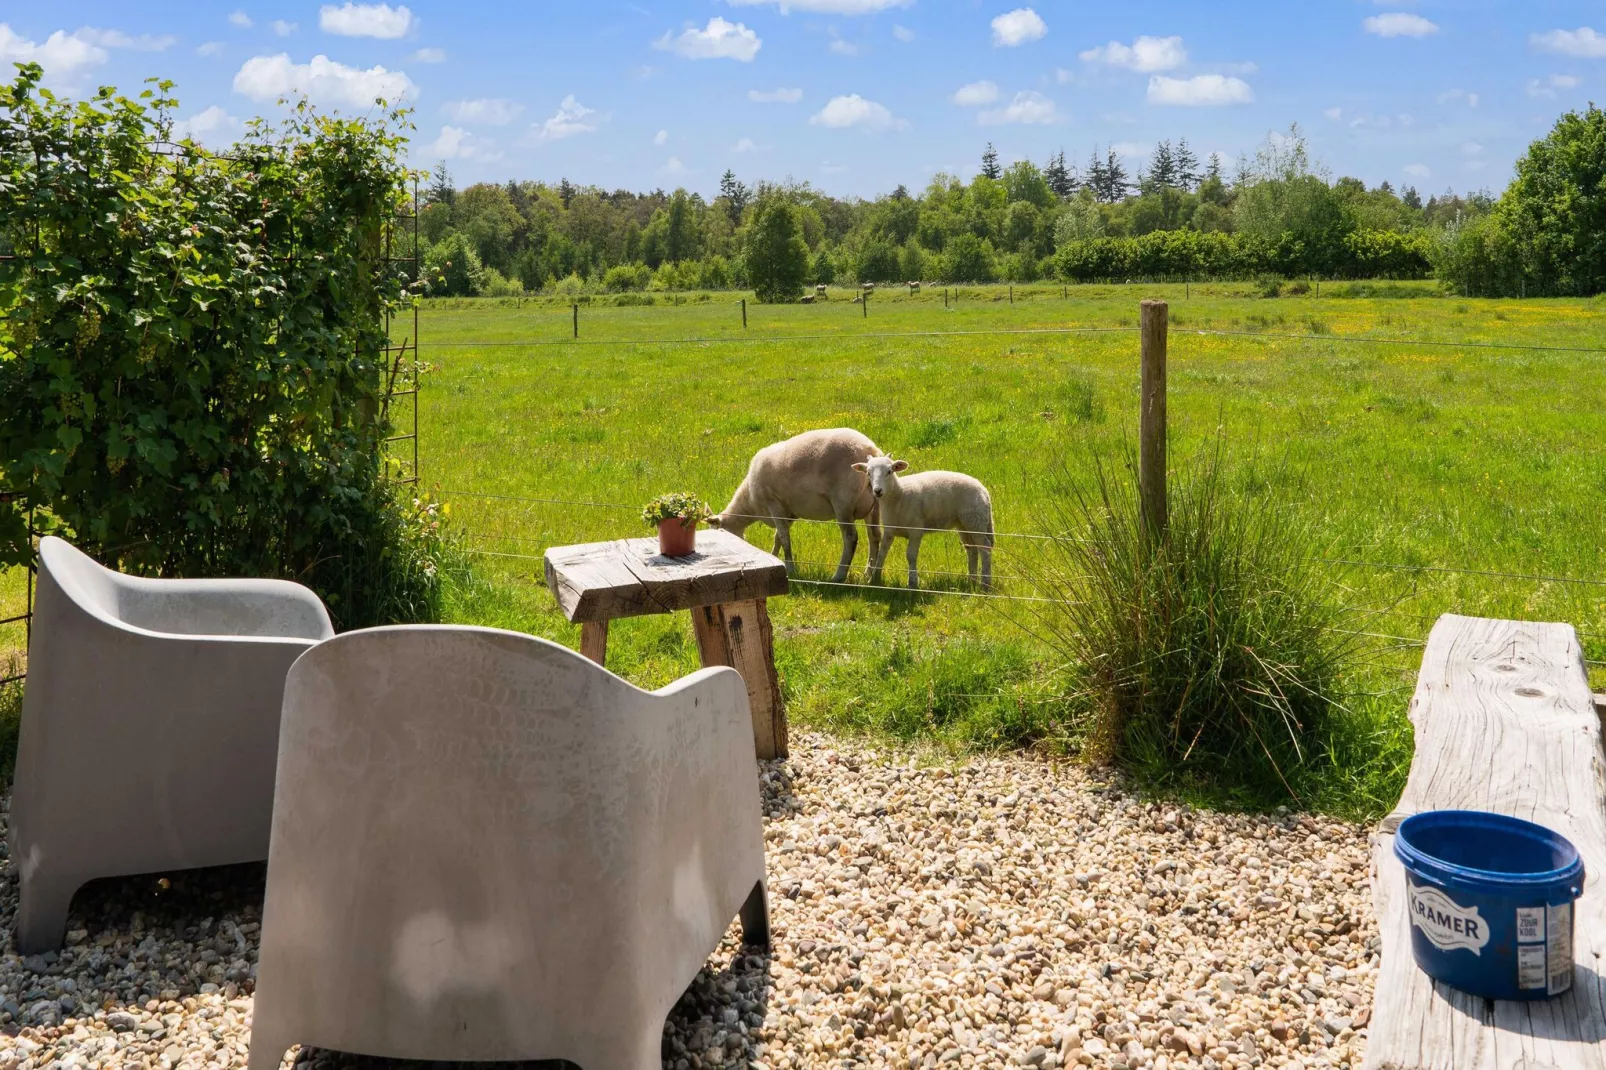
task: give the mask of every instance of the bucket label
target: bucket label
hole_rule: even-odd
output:
[[[1518,969],[1518,987],[1522,989],[1546,989],[1548,979],[1546,949],[1541,943],[1532,945],[1519,945],[1517,949]]]
[[[1488,928],[1476,907],[1462,907],[1438,889],[1408,882],[1411,920],[1434,946],[1442,950],[1466,949],[1479,956],[1489,940]]]
[[[1553,996],[1569,990],[1573,977],[1572,902],[1550,905],[1547,910],[1547,968],[1549,976],[1548,994]]]
[[[1542,943],[1546,938],[1545,921],[1545,907],[1517,908],[1517,940],[1522,943]],[[1535,987],[1525,985],[1522,987]]]

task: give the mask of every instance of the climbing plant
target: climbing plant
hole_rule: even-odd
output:
[[[433,605],[439,525],[427,504],[398,496],[383,476],[383,439],[388,435],[385,314],[410,301],[408,275],[386,260],[384,226],[402,210],[409,176],[401,161],[407,113],[381,106],[363,120],[321,115],[303,101],[277,121],[255,120],[233,148],[215,155],[186,140],[174,142],[172,84],[156,83],[133,100],[107,88],[78,102],[59,98],[40,85],[41,69],[28,63],[0,97],[0,364],[0,564],[19,564],[31,551],[26,525],[67,536],[125,570],[149,574],[285,576],[312,584],[344,625],[428,616]]]

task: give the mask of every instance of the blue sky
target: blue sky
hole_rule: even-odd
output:
[[[1230,160],[1295,121],[1307,132],[1315,156],[1336,173],[1435,191],[1504,187],[1514,158],[1564,110],[1606,96],[1606,12],[1599,3],[1554,2],[1313,0],[1219,4],[899,0],[691,0],[670,4],[593,2],[337,4],[252,0],[243,3],[9,2],[0,4],[0,61],[38,60],[57,89],[77,94],[107,83],[131,92],[149,74],[175,79],[188,131],[209,144],[227,143],[242,118],[273,111],[277,97],[299,88],[325,107],[362,111],[375,93],[406,94],[416,106],[415,164],[447,163],[460,183],[517,177],[643,189],[681,186],[711,194],[727,166],[747,180],[791,177],[837,194],[875,195],[946,170],[969,175],[988,140],[1004,159],[1043,159],[1060,148],[1078,164],[1097,146],[1114,145],[1136,170],[1156,139],[1186,137],[1201,156],[1217,150]]]

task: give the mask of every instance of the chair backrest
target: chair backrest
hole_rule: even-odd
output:
[[[118,576],[61,538],[46,535],[41,541],[39,552],[39,568],[59,589],[81,609],[93,615],[114,621],[121,621],[121,587]]]
[[[710,904],[705,893],[730,857],[748,859],[763,873],[757,785],[744,685],[734,672],[722,674],[697,696],[675,699],[644,692],[562,646],[517,633],[457,626],[405,626],[348,632],[316,646],[296,661],[286,682],[264,926],[284,941],[286,958],[317,961],[331,991],[367,991],[373,985],[373,957],[387,958],[388,979],[420,1004],[494,990],[509,971],[522,976],[522,987],[559,992],[596,981],[572,974],[576,962],[594,963],[599,975],[649,955],[665,961],[701,960]],[[747,787],[749,802],[707,818],[710,777]],[[330,961],[329,942],[344,945],[349,961]]]

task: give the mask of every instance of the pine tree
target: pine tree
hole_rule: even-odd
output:
[[[993,180],[1001,178],[1002,172],[996,151],[989,141],[982,156],[981,167],[981,175]]]
[[[1402,192],[1401,199],[1406,206],[1416,210],[1421,210],[1423,207],[1423,203],[1417,190],[1411,186],[1406,186]]]
[[[1109,200],[1108,194],[1109,182],[1105,165],[1098,155],[1095,149],[1090,158],[1085,179],[1085,184],[1093,193],[1098,200],[1105,201]]]
[[[561,179],[558,191],[562,203],[564,208],[568,208],[576,192],[575,188],[566,177]]]
[[[1112,146],[1107,149],[1107,156],[1104,168],[1108,194],[1105,199],[1111,204],[1123,199],[1132,188],[1128,173]]]
[[[1069,198],[1075,192],[1075,182],[1066,164],[1063,149],[1058,154],[1051,156],[1044,170],[1044,176],[1055,196],[1061,199]]]
[[[432,174],[430,184],[425,192],[425,199],[428,204],[445,204],[449,206],[455,202],[455,190],[452,179],[445,163],[442,160]]]
[[[1170,141],[1166,140],[1158,143],[1151,157],[1147,174],[1143,176],[1142,185],[1145,189],[1161,189],[1178,185],[1176,159]]]
[[[1193,190],[1200,183],[1199,161],[1189,146],[1186,136],[1179,140],[1175,153],[1175,160],[1178,183],[1185,190]]]
[[[1209,158],[1205,175],[1205,181],[1224,182],[1220,153],[1212,153]]]
[[[732,170],[728,169],[722,177],[720,185],[720,196],[726,200],[726,211],[733,225],[739,225],[744,211],[751,199],[751,191],[737,179]]]

